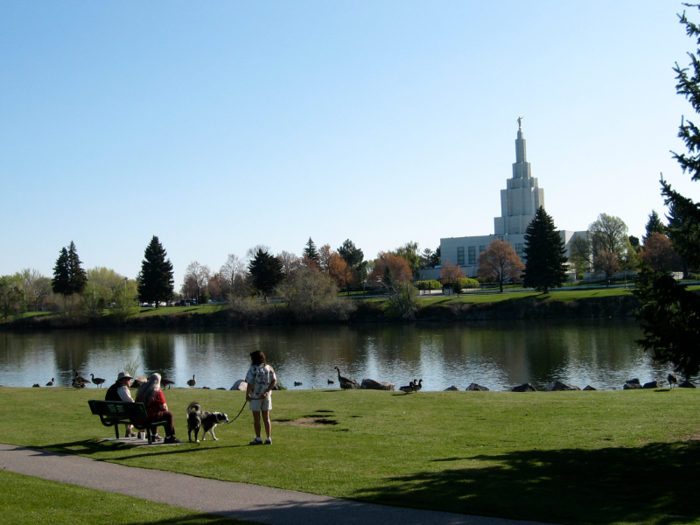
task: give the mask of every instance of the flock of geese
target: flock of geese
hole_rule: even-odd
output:
[[[74,388],[79,389],[85,388],[87,384],[92,383],[101,388],[106,381],[104,378],[96,377],[91,373],[91,379],[87,379],[79,374],[78,371],[74,371],[74,375],[71,384]],[[147,381],[147,377],[139,377],[132,380],[131,388],[138,388]],[[170,386],[174,384],[174,381],[166,377],[161,377],[161,386],[170,388]],[[188,386],[192,387],[193,389],[196,384],[195,374],[192,379],[187,381]],[[55,385],[55,378],[53,378],[44,386],[51,387]],[[39,383],[33,385],[33,387],[40,387]]]
[[[91,373],[91,381],[79,375],[78,371],[74,371],[75,375],[72,380],[72,386],[77,389],[85,388],[88,383],[92,383],[100,387],[107,381],[103,378],[96,377]],[[338,367],[336,367],[338,379],[341,389],[355,389],[360,388],[360,384],[353,378],[342,376]],[[422,380],[415,379],[407,385],[398,389],[406,394],[418,392],[422,389]],[[678,386],[678,376],[675,374],[669,374],[667,378],[670,387]],[[133,379],[131,388],[139,388],[146,380],[145,376]],[[170,388],[175,382],[163,376],[161,379],[161,386]],[[194,374],[192,378],[186,382],[189,387],[194,388],[197,382]],[[48,388],[55,385],[55,377],[45,384]],[[304,383],[295,381],[294,386],[302,386]],[[330,385],[334,384],[334,380],[328,379],[327,382]],[[35,387],[40,387],[39,383],[32,385]]]

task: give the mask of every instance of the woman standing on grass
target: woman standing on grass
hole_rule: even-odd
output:
[[[254,440],[249,443],[252,445],[258,445],[263,444],[261,437],[261,411],[267,437],[264,444],[271,445],[271,425],[269,412],[272,408],[271,393],[277,382],[275,371],[271,366],[267,364],[265,356],[262,351],[255,351],[250,354],[252,362],[245,379],[247,386],[246,398],[250,403],[249,408],[253,413],[255,436]]]
[[[181,441],[175,437],[174,418],[172,413],[168,409],[165,397],[160,387],[161,376],[157,373],[153,373],[149,377],[147,381],[138,389],[136,397],[136,402],[143,402],[146,409],[149,421],[166,421],[165,430],[166,437],[164,443],[181,443]]]

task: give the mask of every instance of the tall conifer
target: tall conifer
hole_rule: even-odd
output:
[[[54,269],[54,276],[52,280],[52,292],[67,296],[77,293],[82,293],[87,284],[87,275],[78,256],[76,247],[72,240],[68,249],[62,248]]]
[[[167,301],[172,297],[174,289],[173,266],[169,259],[166,259],[167,253],[156,235],[151,240],[145,251],[142,267],[138,280],[138,291],[139,297],[142,302],[154,302],[157,308],[160,301]]]
[[[532,221],[526,229],[524,252],[526,259],[525,271],[523,275],[523,286],[549,293],[549,288],[560,286],[566,279],[567,260],[565,247],[562,239],[555,227],[553,220],[541,206],[537,211]]]
[[[271,255],[266,251],[258,249],[253,259],[249,264],[249,269],[251,276],[253,285],[264,297],[266,301],[277,285],[281,283],[284,278],[282,264],[278,258]]]

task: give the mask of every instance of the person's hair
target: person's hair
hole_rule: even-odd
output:
[[[261,351],[255,351],[249,354],[251,358],[253,366],[254,365],[267,365],[267,362],[264,353]]]
[[[140,386],[135,397],[137,402],[143,402],[147,407],[152,402],[156,394],[160,389],[161,376],[157,373],[152,373],[144,384]]]

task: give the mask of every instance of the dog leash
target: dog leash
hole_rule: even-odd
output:
[[[248,401],[247,398],[246,398],[242,407],[237,416],[228,422],[228,423],[232,423],[233,422],[240,416],[244,409]]]

